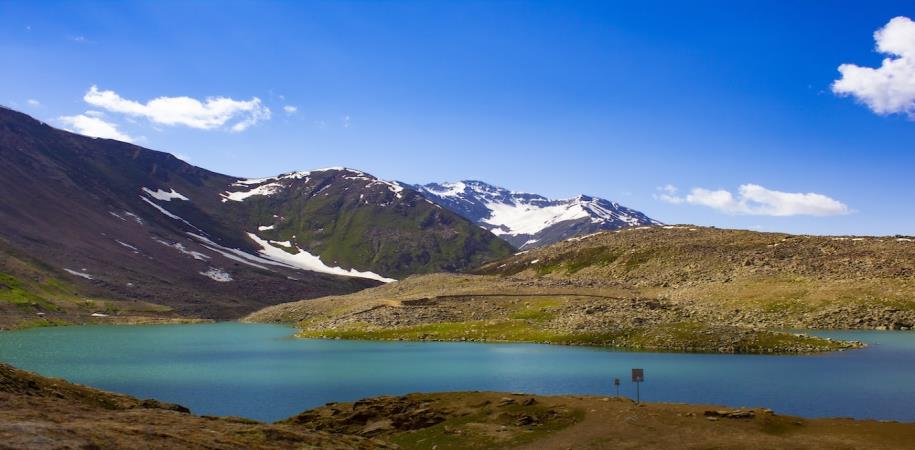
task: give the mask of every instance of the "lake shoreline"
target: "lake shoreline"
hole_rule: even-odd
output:
[[[88,321],[77,322],[40,318],[18,323],[17,325],[7,329],[0,329],[0,333],[5,332],[21,331],[36,328],[58,327],[91,326],[97,325],[101,326],[112,325],[121,326],[154,325],[195,324],[230,322],[237,322],[235,321],[218,321],[214,319],[197,318],[177,317],[135,316],[108,316],[104,317],[93,318]]]
[[[374,330],[353,329],[335,330],[308,330],[299,328],[293,323],[279,323],[294,329],[293,337],[302,339],[409,342],[470,342],[496,344],[533,344],[575,347],[590,347],[632,352],[664,352],[701,354],[705,353],[738,354],[800,355],[861,349],[866,348],[868,344],[857,341],[844,341],[812,336],[805,330],[757,330],[748,328],[742,331],[782,336],[789,339],[788,345],[759,347],[744,349],[729,347],[693,347],[688,344],[672,343],[665,345],[625,345],[629,339],[627,333],[607,334],[590,334],[579,336],[567,334],[546,335],[544,339],[537,340],[520,338],[512,339],[500,339],[479,335],[475,337],[440,337],[412,329]],[[166,325],[189,324],[250,323],[243,318],[235,320],[223,320],[177,317],[111,316],[95,318],[87,322],[34,321],[25,326],[8,329],[0,329],[0,333],[50,327]],[[809,331],[858,331],[851,329],[823,329]]]
[[[915,352],[915,340],[906,332],[812,332],[836,339],[860,340],[874,345],[858,351],[799,355],[692,353],[628,351],[603,347],[505,343],[317,340],[292,338],[295,329],[286,325],[215,323],[194,325],[96,326],[34,329],[0,335],[0,359],[15,366],[117,392],[172,401],[212,415],[252,415],[259,420],[276,420],[294,413],[298,408],[383,395],[399,395],[417,391],[432,392],[477,390],[530,392],[545,395],[605,395],[613,392],[612,377],[624,379],[623,393],[635,397],[634,386],[627,383],[630,368],[645,367],[649,382],[642,388],[643,399],[668,402],[766,406],[795,415],[813,417],[840,416],[915,421],[909,406],[915,394],[903,381],[915,372],[914,360],[904,356]],[[780,381],[790,371],[792,383]],[[231,392],[232,403],[220,401]]]
[[[102,441],[116,447],[130,447],[138,437],[156,448],[185,448],[189,446],[206,446],[210,448],[275,448],[293,445],[340,449],[425,448],[436,445],[458,448],[567,448],[607,443],[643,447],[699,446],[706,447],[728,446],[738,439],[743,448],[767,448],[819,446],[838,447],[901,448],[915,439],[915,423],[835,418],[813,419],[784,415],[766,408],[733,408],[714,405],[653,402],[640,403],[621,397],[565,395],[553,396],[498,392],[443,392],[374,397],[347,403],[329,403],[272,423],[234,417],[199,416],[180,405],[116,394],[30,373],[0,363],[0,438],[13,447],[44,448],[56,445],[83,446]]]
[[[406,329],[377,329],[367,330],[360,328],[336,330],[319,330],[299,329],[295,337],[305,339],[395,342],[456,342],[502,344],[530,344],[598,348],[630,352],[653,352],[699,354],[793,355],[804,355],[862,349],[868,345],[859,341],[846,341],[814,336],[804,333],[746,329],[736,331],[746,333],[746,337],[734,337],[726,346],[702,344],[691,338],[673,340],[666,336],[651,336],[649,342],[641,343],[647,339],[643,336],[656,330],[627,330],[615,333],[597,334],[546,334],[535,340],[523,338],[509,339],[493,337],[484,331],[474,333],[459,329],[460,336],[451,333],[443,337],[418,327]],[[726,333],[735,333],[733,329],[725,330],[703,328],[689,332],[700,333],[721,332],[720,338]],[[742,339],[749,339],[751,343],[732,344]],[[771,343],[761,344],[767,337]]]

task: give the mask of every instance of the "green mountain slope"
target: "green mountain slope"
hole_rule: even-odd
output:
[[[297,247],[319,256],[324,263],[349,269],[366,270],[391,278],[399,278],[412,274],[445,271],[461,271],[512,253],[512,247],[494,235],[452,212],[434,204],[415,191],[398,183],[383,181],[363,172],[351,169],[333,168],[287,174],[260,180],[240,180],[227,188],[223,211],[224,221],[235,221],[237,226],[265,240],[287,244],[273,244],[278,248],[294,253]]]

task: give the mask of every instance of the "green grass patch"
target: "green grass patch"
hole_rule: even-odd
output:
[[[633,270],[650,261],[655,255],[657,251],[651,250],[643,250],[632,253],[627,257],[625,261],[624,266],[627,271]]]
[[[44,298],[30,291],[22,281],[12,275],[4,273],[0,273],[0,301],[15,304],[46,303]]]
[[[299,333],[300,337],[369,340],[428,340],[459,341],[463,340],[490,341],[543,342],[553,337],[552,333],[532,327],[527,320],[482,320],[478,321],[434,323],[408,327],[390,328],[375,328],[365,324],[354,324],[344,329],[330,330],[303,330]]]
[[[568,274],[573,274],[590,267],[595,266],[606,266],[611,264],[618,260],[622,254],[619,250],[606,247],[590,247],[566,253],[550,258],[535,265],[535,270],[538,275],[545,275],[559,270],[563,270]]]
[[[525,318],[434,323],[408,327],[382,328],[363,323],[352,324],[348,327],[334,330],[304,329],[297,333],[299,337],[310,338],[364,340],[453,341],[504,342],[526,342],[565,345],[597,346],[636,350],[655,351],[762,353],[790,353],[808,351],[828,351],[846,348],[845,344],[816,337],[765,331],[746,332],[729,329],[725,330],[712,328],[699,323],[679,323],[596,332],[583,332],[561,333],[539,327],[543,312],[538,310]],[[719,333],[738,333],[735,339],[722,340]]]
[[[489,406],[481,408],[472,414],[453,417],[434,426],[395,435],[385,439],[400,446],[405,450],[415,450],[435,448],[442,450],[472,449],[477,450],[496,450],[515,447],[534,442],[549,434],[566,428],[583,420],[585,414],[583,410],[575,409],[559,415],[547,407],[536,405],[529,406],[509,405],[496,410]],[[520,427],[515,426],[514,422],[519,415],[525,415],[541,419],[537,425]],[[495,431],[499,427],[505,427],[507,431],[501,432]]]
[[[71,324],[63,320],[57,319],[51,319],[39,318],[37,319],[28,319],[19,321],[16,325],[14,329],[23,329],[34,328],[49,327],[66,326]]]
[[[512,319],[532,321],[540,323],[545,323],[553,319],[556,315],[555,308],[559,307],[562,302],[554,298],[533,298],[525,301],[524,305],[519,309],[514,312],[511,316]]]

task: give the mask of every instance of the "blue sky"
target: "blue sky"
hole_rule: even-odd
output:
[[[911,86],[886,86],[874,77],[837,71],[841,63],[880,69],[885,57],[899,58],[903,73],[915,58],[877,52],[874,33],[898,16],[915,18],[915,3],[902,1],[716,2],[67,2],[0,2],[0,102],[60,127],[98,131],[100,123],[143,146],[175,153],[202,167],[242,177],[329,166],[356,167],[383,178],[415,183],[473,178],[514,189],[560,198],[585,193],[615,200],[665,222],[823,234],[915,234],[915,112]],[[909,25],[899,21],[892,48],[915,48]],[[831,85],[845,75],[847,90],[838,93]],[[206,104],[208,98],[225,98],[221,103]]]

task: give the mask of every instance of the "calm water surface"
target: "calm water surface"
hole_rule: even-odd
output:
[[[526,344],[421,343],[298,340],[290,337],[294,330],[283,326],[224,323],[199,325],[91,326],[35,329],[0,333],[0,360],[28,370],[108,390],[183,404],[198,414],[235,415],[270,421],[287,417],[305,409],[333,401],[348,401],[371,396],[426,391],[487,390],[557,394],[613,395],[612,377],[622,378],[621,394],[634,397],[635,387],[627,380],[631,367],[644,367],[647,381],[641,385],[642,400],[651,401],[710,403],[734,406],[766,406],[779,412],[813,417],[838,416],[915,421],[915,332],[818,332],[824,336],[860,340],[870,344],[869,349],[808,356],[774,356],[622,352],[599,349]]]

